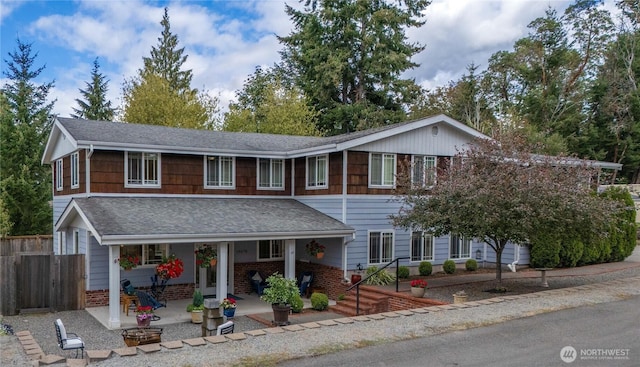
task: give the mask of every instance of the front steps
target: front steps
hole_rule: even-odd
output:
[[[444,305],[446,303],[425,298],[419,298],[413,297],[408,291],[401,292],[389,291],[380,287],[365,285],[360,285],[360,294],[359,315],[365,315],[416,308],[427,307],[437,305]],[[335,305],[328,308],[332,311],[347,316],[356,316],[356,292],[354,288],[346,294],[344,300],[337,300]]]

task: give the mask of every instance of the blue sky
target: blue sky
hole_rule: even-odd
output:
[[[32,43],[32,51],[38,53],[34,66],[47,66],[38,81],[56,81],[49,97],[58,99],[53,110],[61,116],[69,116],[80,95],[78,91],[89,80],[93,61],[98,56],[102,72],[109,80],[109,98],[115,106],[121,106],[121,87],[124,80],[133,77],[142,65],[142,56],[149,56],[151,47],[157,45],[162,28],[160,24],[164,7],[168,6],[172,32],[179,37],[179,47],[184,47],[188,58],[185,67],[193,70],[193,86],[220,98],[222,107],[226,107],[244,81],[258,66],[269,66],[278,61],[280,46],[275,35],[287,35],[293,28],[284,11],[285,1],[145,1],[141,0],[41,1],[0,0],[2,71],[7,70],[5,61],[16,48],[16,37],[27,43]],[[406,74],[425,87],[431,88],[445,84],[460,77],[472,62],[484,68],[490,55],[499,50],[511,50],[514,42],[528,33],[527,24],[535,18],[543,15],[548,6],[555,7],[560,15],[570,2],[559,0],[434,0],[425,13],[426,24],[421,28],[407,31],[408,39],[426,44],[426,49],[413,60],[422,65]],[[293,6],[299,6],[296,0],[285,2]],[[3,86],[7,82],[3,73],[0,81]]]

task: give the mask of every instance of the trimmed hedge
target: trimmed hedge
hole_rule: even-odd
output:
[[[291,309],[293,313],[297,313],[301,312],[304,306],[304,302],[299,294],[293,297],[290,303],[291,305]]]
[[[456,269],[456,263],[452,260],[449,259],[444,262],[442,266],[443,267],[443,271],[448,274],[452,274],[455,273]]]
[[[474,259],[468,259],[465,263],[465,267],[467,271],[475,271],[478,269],[478,265],[476,260]]]
[[[401,279],[407,279],[410,275],[410,271],[408,267],[406,266],[399,266],[398,269],[398,277]]]
[[[327,309],[329,304],[327,295],[323,293],[313,293],[310,300],[312,305],[312,308],[315,310],[322,311]]]
[[[423,262],[420,262],[418,270],[419,270],[419,274],[422,276],[427,276],[432,274],[432,265],[430,262],[426,261],[421,261]]]

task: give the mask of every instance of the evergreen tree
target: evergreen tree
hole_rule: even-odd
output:
[[[52,213],[49,203],[51,199],[51,168],[40,163],[53,118],[51,113],[54,102],[47,102],[48,91],[53,87],[53,82],[37,85],[34,81],[45,67],[35,68],[33,66],[37,53],[32,55],[31,44],[23,43],[17,38],[17,50],[9,53],[10,60],[5,60],[8,68],[2,73],[9,81],[3,86],[0,101],[0,193],[5,207],[9,215],[9,222],[14,224],[9,235],[48,234],[52,233]]]
[[[73,117],[94,120],[112,121],[115,113],[115,109],[111,107],[111,101],[107,100],[106,94],[108,90],[108,81],[104,75],[99,72],[99,67],[98,58],[95,58],[93,65],[94,65],[91,74],[91,82],[86,82],[86,90],[79,89],[83,99],[75,99],[80,108],[73,108],[75,114],[72,114]]]
[[[279,38],[285,47],[281,55],[288,68],[295,71],[296,83],[303,91],[316,111],[321,111],[318,127],[323,132],[330,135],[398,122],[404,120],[409,107],[419,95],[420,89],[412,79],[401,79],[400,75],[407,70],[419,66],[410,59],[424,48],[420,45],[407,42],[405,33],[409,28],[421,26],[424,22],[420,20],[422,13],[431,2],[424,0],[403,0],[396,3],[374,0],[306,0],[303,12],[287,6],[286,11],[294,23],[295,31],[288,36]]]

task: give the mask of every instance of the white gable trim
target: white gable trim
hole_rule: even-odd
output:
[[[56,223],[54,227],[54,232],[61,231],[68,227],[72,225],[72,224],[78,226],[77,218],[79,217],[86,230],[91,232],[96,239],[99,244],[102,244],[102,237],[96,230],[86,216],[78,206],[76,202],[72,199],[63,212]]]

